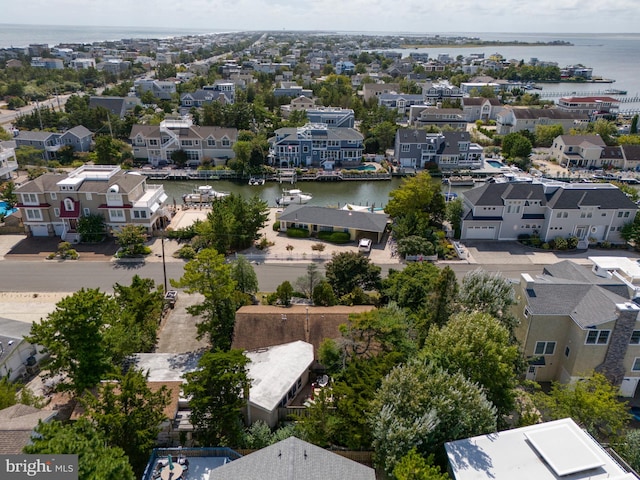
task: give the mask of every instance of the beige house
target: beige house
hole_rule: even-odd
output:
[[[589,124],[589,116],[583,113],[568,111],[557,108],[551,108],[543,109],[506,106],[496,114],[496,129],[497,133],[503,135],[523,131],[535,132],[537,126],[542,126],[561,125],[564,132],[568,132],[573,128],[583,129]]]
[[[188,120],[181,119],[177,120],[164,120],[159,126],[139,125],[134,125],[129,138],[132,144],[134,158],[145,159],[153,165],[165,165],[169,163],[173,163],[172,154],[176,151],[182,150],[186,153],[188,166],[196,166],[207,160],[216,165],[225,165],[228,160],[236,157],[232,147],[237,141],[238,131],[234,128],[226,128],[210,126],[195,126]]]
[[[310,109],[315,108],[315,100],[300,94],[297,98],[292,99],[288,105],[283,105],[279,108],[281,108],[282,116],[287,119],[292,112],[297,111],[306,111]]]
[[[569,261],[547,266],[542,275],[535,278],[523,273],[517,289],[517,303],[513,311],[521,321],[515,333],[529,362],[526,378],[542,382],[557,381],[564,383],[572,382],[588,375],[594,371],[603,373],[616,385],[620,385],[620,395],[627,397],[634,397],[640,378],[640,323],[638,319],[639,306],[631,300],[637,298],[637,289],[628,277],[640,278],[640,267],[629,260],[616,257],[618,269],[612,268],[609,261],[596,260],[604,257],[593,257],[594,266],[592,270]]]
[[[600,166],[600,160],[602,152],[606,145],[600,135],[561,135],[555,138],[549,153],[551,157],[557,159],[559,163],[571,167],[581,167]]]
[[[107,234],[126,225],[131,224],[142,226],[149,233],[164,226],[170,218],[170,213],[161,207],[167,198],[162,185],[148,185],[145,177],[136,173],[122,171],[119,166],[97,166],[85,165],[67,174],[47,173],[15,189],[19,200],[18,206],[23,213],[23,221],[27,235],[34,236],[59,236],[63,240],[75,243],[81,241],[77,228],[80,217],[98,214],[104,217]]]

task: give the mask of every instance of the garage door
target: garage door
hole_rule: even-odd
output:
[[[54,227],[54,231],[56,236],[62,236],[62,235],[64,232],[64,223],[58,223],[53,225]]]
[[[44,236],[48,236],[48,230],[47,225],[31,225],[30,228],[33,236],[40,237]]]
[[[480,239],[491,240],[495,239],[496,233],[496,226],[472,226],[467,228],[467,232],[466,239]]]

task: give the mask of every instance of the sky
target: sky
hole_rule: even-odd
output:
[[[637,32],[640,24],[639,0],[510,0],[372,0],[234,0],[230,1],[216,0],[28,0],[28,6],[17,0],[1,0],[0,23],[43,25],[87,25],[141,27],[172,27],[196,29],[206,31],[285,30],[308,30],[435,33],[440,32],[485,32],[596,33]]]

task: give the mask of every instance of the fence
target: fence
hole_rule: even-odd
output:
[[[267,252],[259,254],[242,254],[248,261],[256,263],[262,263],[274,261],[291,262],[326,262],[332,260],[332,255],[327,253],[272,253]],[[236,252],[235,256],[236,260],[238,256]]]

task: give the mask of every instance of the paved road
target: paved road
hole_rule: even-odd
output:
[[[7,128],[14,122],[16,118],[23,115],[27,115],[36,110],[37,106],[34,102],[17,110],[0,110],[0,124]],[[71,95],[67,94],[68,95],[61,95],[38,103],[40,107],[52,107],[58,110],[64,106]]]
[[[62,262],[38,261],[15,261],[6,259],[0,263],[0,291],[15,292],[64,292],[75,291],[81,288],[97,288],[110,293],[115,283],[130,284],[131,277],[135,274],[151,279],[160,284],[164,282],[162,262],[119,266],[106,262],[96,262],[68,261]],[[306,264],[274,264],[254,265],[261,291],[275,291],[276,287],[287,279],[291,282],[306,274]],[[506,276],[516,278],[523,272],[537,274],[542,271],[542,265],[502,264],[482,265],[485,270],[502,273]],[[166,262],[167,279],[179,279],[183,272],[183,264],[179,262]],[[450,265],[459,277],[481,266],[476,264],[451,263]],[[381,265],[383,277],[387,275],[390,268],[401,269],[403,265]]]

